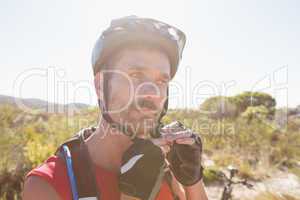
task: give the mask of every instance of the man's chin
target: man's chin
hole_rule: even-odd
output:
[[[136,110],[132,110],[132,111],[128,113],[124,116],[125,115],[122,116],[123,118],[126,122],[125,123],[128,127],[134,134],[139,136],[148,135],[154,130],[158,122],[158,118],[157,114],[149,112],[141,113],[140,111]]]
[[[141,121],[142,123],[142,120],[146,120],[155,122],[158,118],[158,113],[152,110],[146,109],[146,108],[143,110],[135,110],[131,112],[130,113],[128,117],[130,116],[132,119],[136,119],[136,121]]]

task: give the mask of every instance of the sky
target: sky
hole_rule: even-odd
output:
[[[22,1],[12,0],[8,1],[0,0],[0,94],[28,98],[37,98],[57,103],[66,103],[79,102],[96,105],[96,96],[93,86],[93,80],[91,64],[91,53],[94,43],[104,29],[108,27],[111,20],[119,17],[131,15],[154,18],[173,25],[181,29],[187,35],[187,42],[177,74],[170,85],[170,107],[197,107],[210,96],[223,95],[229,96],[238,94],[244,91],[257,91],[266,92],[276,97],[278,106],[288,106],[293,107],[300,104],[299,90],[300,82],[300,1],[294,0],[225,0],[191,0],[181,1],[177,0],[125,1],[68,0],[62,1],[56,0],[48,1],[32,0]]]

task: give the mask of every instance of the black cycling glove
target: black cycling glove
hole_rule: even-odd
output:
[[[203,168],[201,164],[202,144],[200,136],[193,132],[191,137],[195,139],[195,143],[192,145],[182,144],[178,144],[174,142],[169,153],[167,154],[167,158],[170,164],[170,167],[173,173],[176,178],[181,184],[185,186],[189,186],[193,185],[202,179],[203,173]],[[176,130],[181,129],[182,131],[187,130],[180,122],[176,122],[182,127],[176,127]]]
[[[153,200],[156,196],[160,188],[162,180],[164,176],[164,170],[166,165],[164,156],[162,150],[157,146],[153,144],[150,140],[141,139],[135,138],[134,142],[124,154],[123,153],[121,170],[119,176],[119,188],[121,192],[125,194],[130,196],[139,198],[143,200]]]

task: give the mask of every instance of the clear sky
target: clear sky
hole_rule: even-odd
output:
[[[0,0],[0,70],[1,74],[0,85],[0,94],[16,96],[27,98],[38,98],[60,103],[81,102],[95,105],[96,96],[93,89],[92,72],[90,63],[91,51],[95,41],[103,29],[107,27],[112,19],[132,14],[159,19],[182,29],[187,34],[187,43],[180,69],[173,82],[171,89],[172,96],[170,107],[195,107],[206,98],[212,95],[234,95],[246,90],[268,92],[277,98],[279,106],[294,106],[300,104],[299,90],[300,82],[300,1],[296,0],[217,0],[180,0],[123,1],[111,0],[107,1],[85,0],[56,0],[48,1],[32,0],[22,1],[12,0],[8,1]]]

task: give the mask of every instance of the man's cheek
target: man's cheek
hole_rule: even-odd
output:
[[[119,108],[124,109],[128,109],[128,107],[132,104],[134,97],[134,92],[135,90],[133,86],[128,83],[128,81],[119,81],[117,85],[116,83],[114,90],[116,94],[116,101],[118,101],[120,105],[119,104]]]
[[[115,75],[112,81],[112,87],[111,89],[113,94],[114,104],[117,109],[121,112],[128,109],[133,101],[135,88],[133,83],[128,77],[123,74],[119,75]]]

